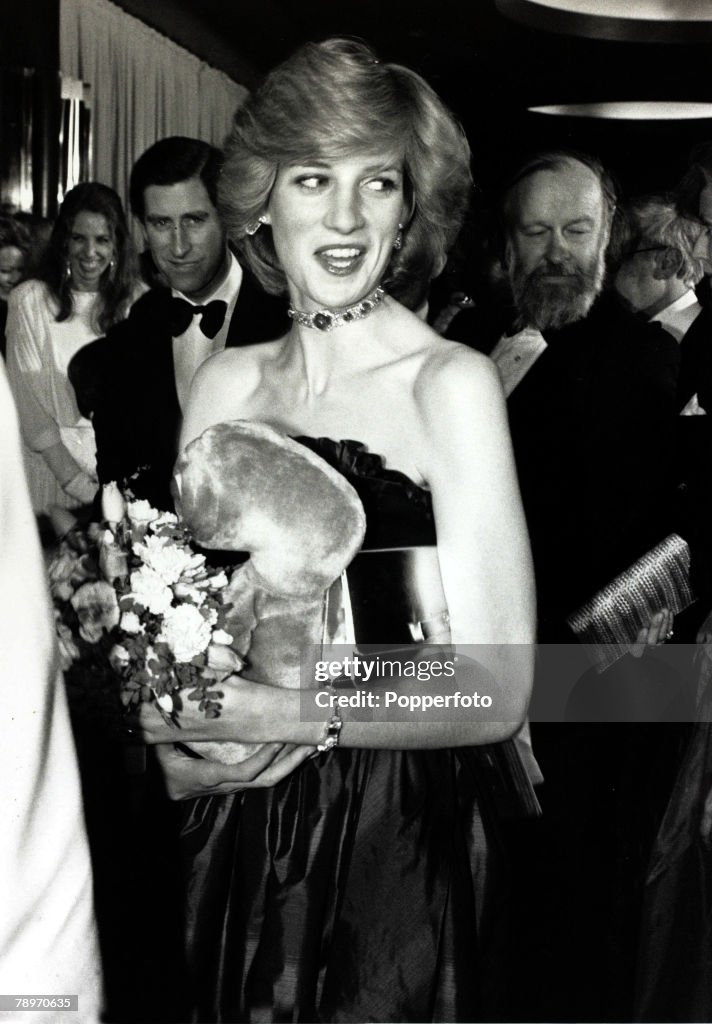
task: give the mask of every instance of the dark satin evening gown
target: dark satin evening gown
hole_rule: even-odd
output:
[[[495,899],[492,812],[483,802],[477,750],[394,751],[339,748],[307,761],[274,788],[194,800],[185,805],[182,839],[188,882],[188,947],[198,1021],[473,1021],[497,1016],[500,907]],[[402,474],[384,469],[381,459],[355,443],[299,438],[343,473],[359,493],[367,515],[366,549],[435,543],[431,496]]]

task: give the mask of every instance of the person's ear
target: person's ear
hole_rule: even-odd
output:
[[[677,275],[681,268],[682,264],[682,255],[679,249],[675,247],[667,247],[656,254],[654,276],[658,280],[668,280]]]
[[[403,200],[401,206],[401,214],[398,221],[407,229],[414,216],[416,209],[416,198],[413,186],[409,179],[406,177],[403,184]]]

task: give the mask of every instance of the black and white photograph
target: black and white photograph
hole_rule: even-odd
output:
[[[0,763],[4,808],[0,832],[0,1020],[22,1024],[617,1024],[712,1021],[712,0],[4,0],[0,14]]]

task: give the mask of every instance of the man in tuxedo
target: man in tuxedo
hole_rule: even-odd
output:
[[[537,577],[540,640],[547,643],[574,642],[564,623],[568,615],[668,533],[663,513],[671,498],[670,473],[679,353],[675,341],[658,326],[644,324],[603,289],[617,198],[610,178],[595,159],[567,152],[546,152],[530,160],[512,177],[501,198],[501,286],[508,300],[454,320],[459,336],[489,353],[498,366],[508,404],[510,426]],[[629,750],[638,750],[636,726],[546,723],[547,698],[560,686],[565,693],[574,685],[594,714],[615,715],[619,693],[610,676],[567,676],[550,648],[543,648],[535,685],[533,743],[544,777],[541,821],[511,827],[517,945],[510,958],[521,967],[512,1014],[515,1019],[598,1020],[629,1018],[637,906],[631,891],[642,875],[641,860],[630,855],[640,820],[631,813],[631,801],[618,795],[629,768]],[[643,804],[649,796],[640,785],[635,798]]]
[[[604,290],[606,258],[616,206],[615,186],[596,159],[561,151],[541,153],[519,168],[504,191],[500,205],[502,290],[509,300],[456,318],[449,336],[474,344],[497,362],[508,403],[510,426],[537,577],[541,641],[569,639],[562,624],[571,612],[664,536],[663,511],[667,508],[679,355],[674,341],[659,327],[645,325]]]
[[[249,270],[241,266],[229,248],[217,209],[217,184],[222,162],[222,152],[200,140],[173,136],[155,143],[135,162],[130,181],[130,206],[142,226],[153,264],[163,284],[147,291],[133,306],[127,320],[111,329],[107,336],[85,347],[74,358],[68,370],[83,414],[92,417],[97,443],[97,466],[100,483],[115,480],[160,509],[173,509],[170,484],[182,418],[194,373],[206,358],[227,346],[272,340],[288,330],[287,300],[265,294]]]
[[[183,414],[194,373],[206,358],[225,347],[269,340],[288,331],[287,302],[264,293],[250,272],[240,265],[229,248],[217,208],[217,187],[223,153],[202,141],[173,136],[155,143],[135,162],[130,179],[130,206],[141,224],[153,267],[153,286],[135,302],[127,319],[77,353],[68,370],[83,414],[92,418],[97,444],[97,467],[100,484],[116,481],[161,510],[173,510],[171,483]],[[175,808],[164,799],[161,775],[150,757],[145,774],[124,778],[121,767],[101,751],[97,763],[86,760],[85,772],[92,775],[87,811],[91,838],[102,854],[97,881],[97,903],[101,928],[107,943],[107,989],[110,1003],[119,1014],[142,987],[151,1020],[177,1020],[190,1016],[180,967],[182,883],[179,879]],[[146,974],[127,971],[125,951],[131,949],[131,932],[149,901],[152,907]],[[125,847],[138,834],[145,862],[165,865],[159,892],[149,879],[130,871],[116,880]],[[168,999],[160,982],[171,968],[175,976]]]
[[[614,285],[617,293],[633,312],[664,327],[680,345],[681,362],[678,395],[678,411],[685,416],[712,414],[712,314],[700,304],[694,289],[705,274],[705,261],[697,255],[703,225],[678,212],[671,197],[653,195],[635,200],[627,207],[628,239],[618,259]]]
[[[651,195],[632,202],[627,209],[627,239],[617,263],[614,286],[624,303],[640,317],[661,325],[679,344],[680,369],[677,393],[677,409],[675,465],[676,477],[676,527],[691,544],[693,580],[698,593],[709,597],[712,577],[712,546],[709,536],[709,524],[712,499],[710,478],[712,466],[712,440],[709,423],[712,412],[712,311],[699,302],[694,288],[703,278],[707,266],[706,235],[703,225],[679,212],[672,198],[664,195]],[[695,633],[688,630],[683,639],[693,643]]]

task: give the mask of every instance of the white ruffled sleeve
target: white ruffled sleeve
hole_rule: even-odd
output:
[[[6,332],[7,342],[7,366],[8,376],[18,411],[23,438],[31,451],[40,452],[61,442],[59,425],[54,415],[49,369],[52,356],[49,340],[48,323],[51,312],[48,306],[49,298],[41,282],[33,280],[15,288],[9,298]]]

